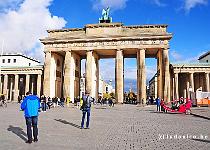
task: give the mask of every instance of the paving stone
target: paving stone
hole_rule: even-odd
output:
[[[7,108],[0,108],[0,150],[11,150],[15,149],[20,150],[38,150],[42,149],[49,150],[81,150],[85,149],[90,150],[138,150],[142,149],[149,150],[156,150],[169,149],[178,150],[182,149],[187,150],[209,150],[210,144],[210,131],[209,120],[191,115],[164,113],[159,113],[155,112],[156,106],[146,107],[137,107],[133,105],[117,105],[113,108],[97,105],[91,111],[91,118],[90,129],[79,129],[81,120],[81,111],[75,107],[67,108],[55,108],[51,109],[46,112],[41,112],[39,118],[39,139],[38,143],[33,143],[29,145],[24,142],[26,131],[25,121],[23,116],[23,112],[19,110],[19,104],[9,104]],[[204,136],[208,136],[208,138],[204,140],[198,139],[160,139],[160,135],[188,135]]]

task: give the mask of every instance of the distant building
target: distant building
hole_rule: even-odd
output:
[[[170,83],[170,91],[171,99],[177,99],[181,97],[187,98],[191,98],[191,93],[198,91],[206,92],[210,92],[210,51],[198,57],[199,63],[178,64],[171,64],[170,67],[170,78],[171,76]],[[156,74],[149,82],[149,95],[154,96],[157,91],[157,79]]]
[[[20,96],[25,95],[26,91],[30,91],[34,94],[38,95],[42,94],[42,83],[43,65],[37,60],[33,58],[26,56],[22,54],[4,54],[0,56],[0,73],[1,77],[0,82],[0,93],[5,95],[6,99],[12,101],[17,101],[19,94]]]
[[[210,51],[209,51],[204,54],[200,56],[198,60],[199,60],[199,63],[210,63]]]
[[[149,82],[149,86],[148,95],[149,96],[156,98],[157,98],[157,74],[155,74]]]
[[[36,66],[40,65],[40,62],[37,60],[33,58],[26,56],[22,54],[2,54],[4,55],[0,56],[1,57],[1,61],[0,66],[5,67],[16,67],[20,66],[21,67],[26,66],[24,67],[29,66]]]
[[[110,93],[114,92],[112,84],[112,80],[109,81],[109,83],[105,82],[101,77],[100,75],[99,78],[99,90],[98,88],[99,94],[98,92],[99,96],[102,96],[104,92],[105,93]],[[85,74],[83,74],[83,75],[80,79],[80,96],[82,96],[85,92]]]

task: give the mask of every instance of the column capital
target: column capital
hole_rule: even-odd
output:
[[[169,50],[171,48],[167,47],[165,47],[161,50]]]
[[[52,52],[49,50],[45,50],[44,52],[45,54],[50,53]]]
[[[123,51],[123,49],[116,49],[116,51]]]
[[[93,52],[93,50],[88,50],[85,52]]]
[[[69,49],[64,52],[68,53],[66,52],[72,52],[72,50],[69,50]]]
[[[139,51],[146,51],[146,48],[138,48]]]

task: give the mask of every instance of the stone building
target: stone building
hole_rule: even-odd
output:
[[[109,93],[113,92],[113,88],[111,80],[110,79],[109,83],[105,82],[101,77],[100,75],[99,77],[99,85],[98,94],[103,95],[103,93]],[[80,96],[82,96],[85,92],[85,74],[83,74],[80,79]]]
[[[170,67],[170,81],[171,89],[171,99],[177,99],[181,97],[188,98],[190,98],[190,92],[202,91],[205,92],[210,92],[210,79],[209,81],[210,75],[210,63],[209,59],[210,53],[208,52],[198,58],[200,63],[179,64],[171,64]],[[157,94],[157,84],[155,75],[149,82],[150,84],[150,95],[155,95],[156,92]]]
[[[210,51],[207,52],[199,57],[199,59],[198,59],[200,63],[210,63]]]
[[[190,92],[196,92],[197,90],[205,92],[210,92],[210,79],[209,81],[210,75],[210,63],[199,63],[195,64],[173,64],[173,74],[171,75],[172,91],[173,95],[171,96],[176,99],[180,97],[189,98],[190,98]]]
[[[169,42],[172,37],[172,34],[167,32],[167,25],[143,25],[125,26],[121,23],[101,23],[97,24],[89,24],[82,28],[65,29],[55,30],[48,30],[48,37],[40,40],[44,45],[45,57],[43,91],[46,96],[54,97],[63,95],[65,97],[69,96],[72,99],[80,94],[79,89],[81,63],[81,59],[86,59],[86,90],[89,91],[91,96],[97,99],[99,86],[99,59],[108,58],[115,58],[115,78],[116,84],[115,89],[116,99],[118,103],[123,103],[124,83],[124,58],[136,58],[137,62],[137,99],[139,103],[143,100],[146,104],[146,81],[145,62],[145,58],[157,58],[157,69],[159,73],[158,78],[157,76],[158,90],[157,95],[165,99],[169,100],[170,94],[170,85],[169,58],[168,54],[169,46]]]
[[[18,96],[21,95],[19,96],[25,95],[26,92],[29,91],[40,96],[42,92],[42,83],[43,65],[41,65],[39,61],[34,59],[30,57],[28,57],[22,54],[4,54],[0,56],[0,73],[1,77],[0,81],[0,93],[3,93],[8,100],[13,101],[17,101]]]
[[[158,94],[157,96],[157,74],[155,74],[149,82],[149,89],[148,96],[153,96],[151,97],[157,98]]]

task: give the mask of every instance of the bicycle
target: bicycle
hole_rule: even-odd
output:
[[[0,107],[6,108],[7,106],[7,104],[5,100],[1,100],[0,103]]]

